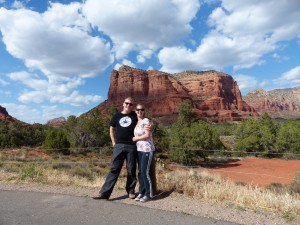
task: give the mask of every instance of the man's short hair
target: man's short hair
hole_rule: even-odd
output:
[[[134,100],[132,97],[128,97],[124,99],[126,100],[124,101],[128,100],[132,102],[133,104]]]

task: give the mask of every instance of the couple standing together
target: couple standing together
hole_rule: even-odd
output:
[[[153,157],[154,150],[155,150],[152,138],[150,122],[148,118],[145,118],[145,107],[141,104],[137,104],[135,111],[132,111],[134,102],[133,98],[129,97],[124,100],[122,112],[117,112],[110,121],[110,136],[113,147],[113,151],[110,171],[106,178],[105,182],[99,192],[99,195],[92,198],[97,199],[104,199],[108,200],[111,195],[120,173],[124,162],[126,160],[127,175],[126,190],[128,197],[137,201],[145,202],[149,200],[153,197],[152,182],[150,176],[150,168]],[[136,175],[136,160],[138,163],[139,194],[135,197],[135,187],[137,182]]]

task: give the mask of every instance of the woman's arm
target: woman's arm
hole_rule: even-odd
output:
[[[143,135],[134,137],[133,138],[134,143],[136,141],[138,141],[145,140],[151,136],[151,132],[149,130],[145,130]]]

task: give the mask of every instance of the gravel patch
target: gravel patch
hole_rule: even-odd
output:
[[[123,190],[119,190],[115,189],[112,195],[110,201],[113,201],[157,209],[180,212],[186,214],[206,217],[248,225],[296,225],[300,224],[300,217],[290,222],[285,220],[274,213],[261,210],[256,211],[243,208],[238,208],[231,204],[223,205],[216,203],[193,199],[177,193],[161,193],[155,196],[153,200],[145,203],[137,202],[131,199],[128,199]],[[0,190],[10,190],[25,191],[42,192],[55,193],[85,197],[91,197],[97,195],[99,189],[100,188],[67,186],[57,186],[29,183],[20,184],[12,183],[0,182]]]

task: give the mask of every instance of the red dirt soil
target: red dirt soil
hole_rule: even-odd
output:
[[[235,182],[243,182],[252,185],[256,186],[263,187],[267,186],[273,183],[278,183],[285,184],[292,183],[295,179],[299,171],[300,173],[300,160],[293,160],[271,159],[250,158],[246,158],[239,161],[230,162],[222,164],[216,167],[208,169],[201,169],[201,171],[206,171],[209,173],[218,174],[223,177],[227,179],[231,180]]]

